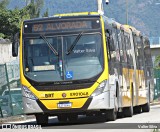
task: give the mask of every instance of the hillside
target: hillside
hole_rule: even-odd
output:
[[[135,27],[146,34],[147,35],[151,37],[154,36],[160,36],[160,9],[160,0],[128,0],[128,8],[129,20],[129,24]],[[51,16],[58,13],[71,12],[90,11],[95,11],[97,10],[96,3],[97,0],[44,0],[44,5],[41,14],[47,9],[48,9],[50,17]],[[113,18],[117,21],[123,24],[126,24],[126,0],[110,0],[110,4],[109,5],[105,5],[105,15],[109,17]],[[10,0],[10,4],[9,4],[8,8],[12,9],[16,7],[20,8],[25,6],[25,0]]]

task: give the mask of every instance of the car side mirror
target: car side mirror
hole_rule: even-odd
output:
[[[12,44],[12,55],[13,57],[17,57],[18,56],[18,52],[19,42],[19,33],[16,33],[14,36],[14,38]]]

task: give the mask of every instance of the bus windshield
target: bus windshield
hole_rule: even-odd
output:
[[[24,39],[24,71],[26,76],[31,79],[38,82],[46,82],[61,81],[74,80],[89,79],[99,74],[103,71],[103,58],[102,41],[101,39],[102,37],[100,33],[91,34],[83,33],[79,39],[75,42],[76,39],[79,34],[74,35],[50,36],[45,36],[45,40],[41,37],[29,38]],[[75,43],[73,48],[70,52],[69,54],[66,54],[70,48],[71,46],[72,48],[73,43]],[[55,54],[50,47],[50,46],[55,49],[56,52],[57,50],[58,55]],[[49,47],[46,43],[46,40],[50,45]]]

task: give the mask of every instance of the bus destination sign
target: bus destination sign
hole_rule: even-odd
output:
[[[100,28],[100,25],[98,21],[96,20],[88,20],[86,21],[71,21],[55,22],[51,21],[53,22],[47,22],[33,23],[25,24],[24,27],[24,32],[26,33],[30,33],[47,32],[55,32],[68,31],[83,30],[96,29]]]

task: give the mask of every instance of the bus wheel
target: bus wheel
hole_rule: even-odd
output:
[[[58,117],[58,121],[61,122],[66,122],[67,120],[67,116],[64,114],[56,116]]]
[[[132,117],[133,115],[133,106],[129,106],[131,107],[127,107],[123,108],[123,115],[126,117]]]
[[[142,112],[149,112],[150,110],[150,104],[147,102],[146,104],[142,105]]]
[[[133,109],[135,114],[137,114],[141,113],[141,106],[135,106]]]
[[[78,115],[76,114],[70,114],[72,115],[68,115],[68,120],[72,122],[75,121],[77,121],[78,117]]]
[[[35,117],[36,115],[36,120],[38,125],[40,125],[44,126],[48,124],[48,115],[44,114],[36,114]]]
[[[109,121],[115,121],[117,118],[117,112],[113,109],[109,109],[111,110],[107,110],[106,113],[106,120]]]

